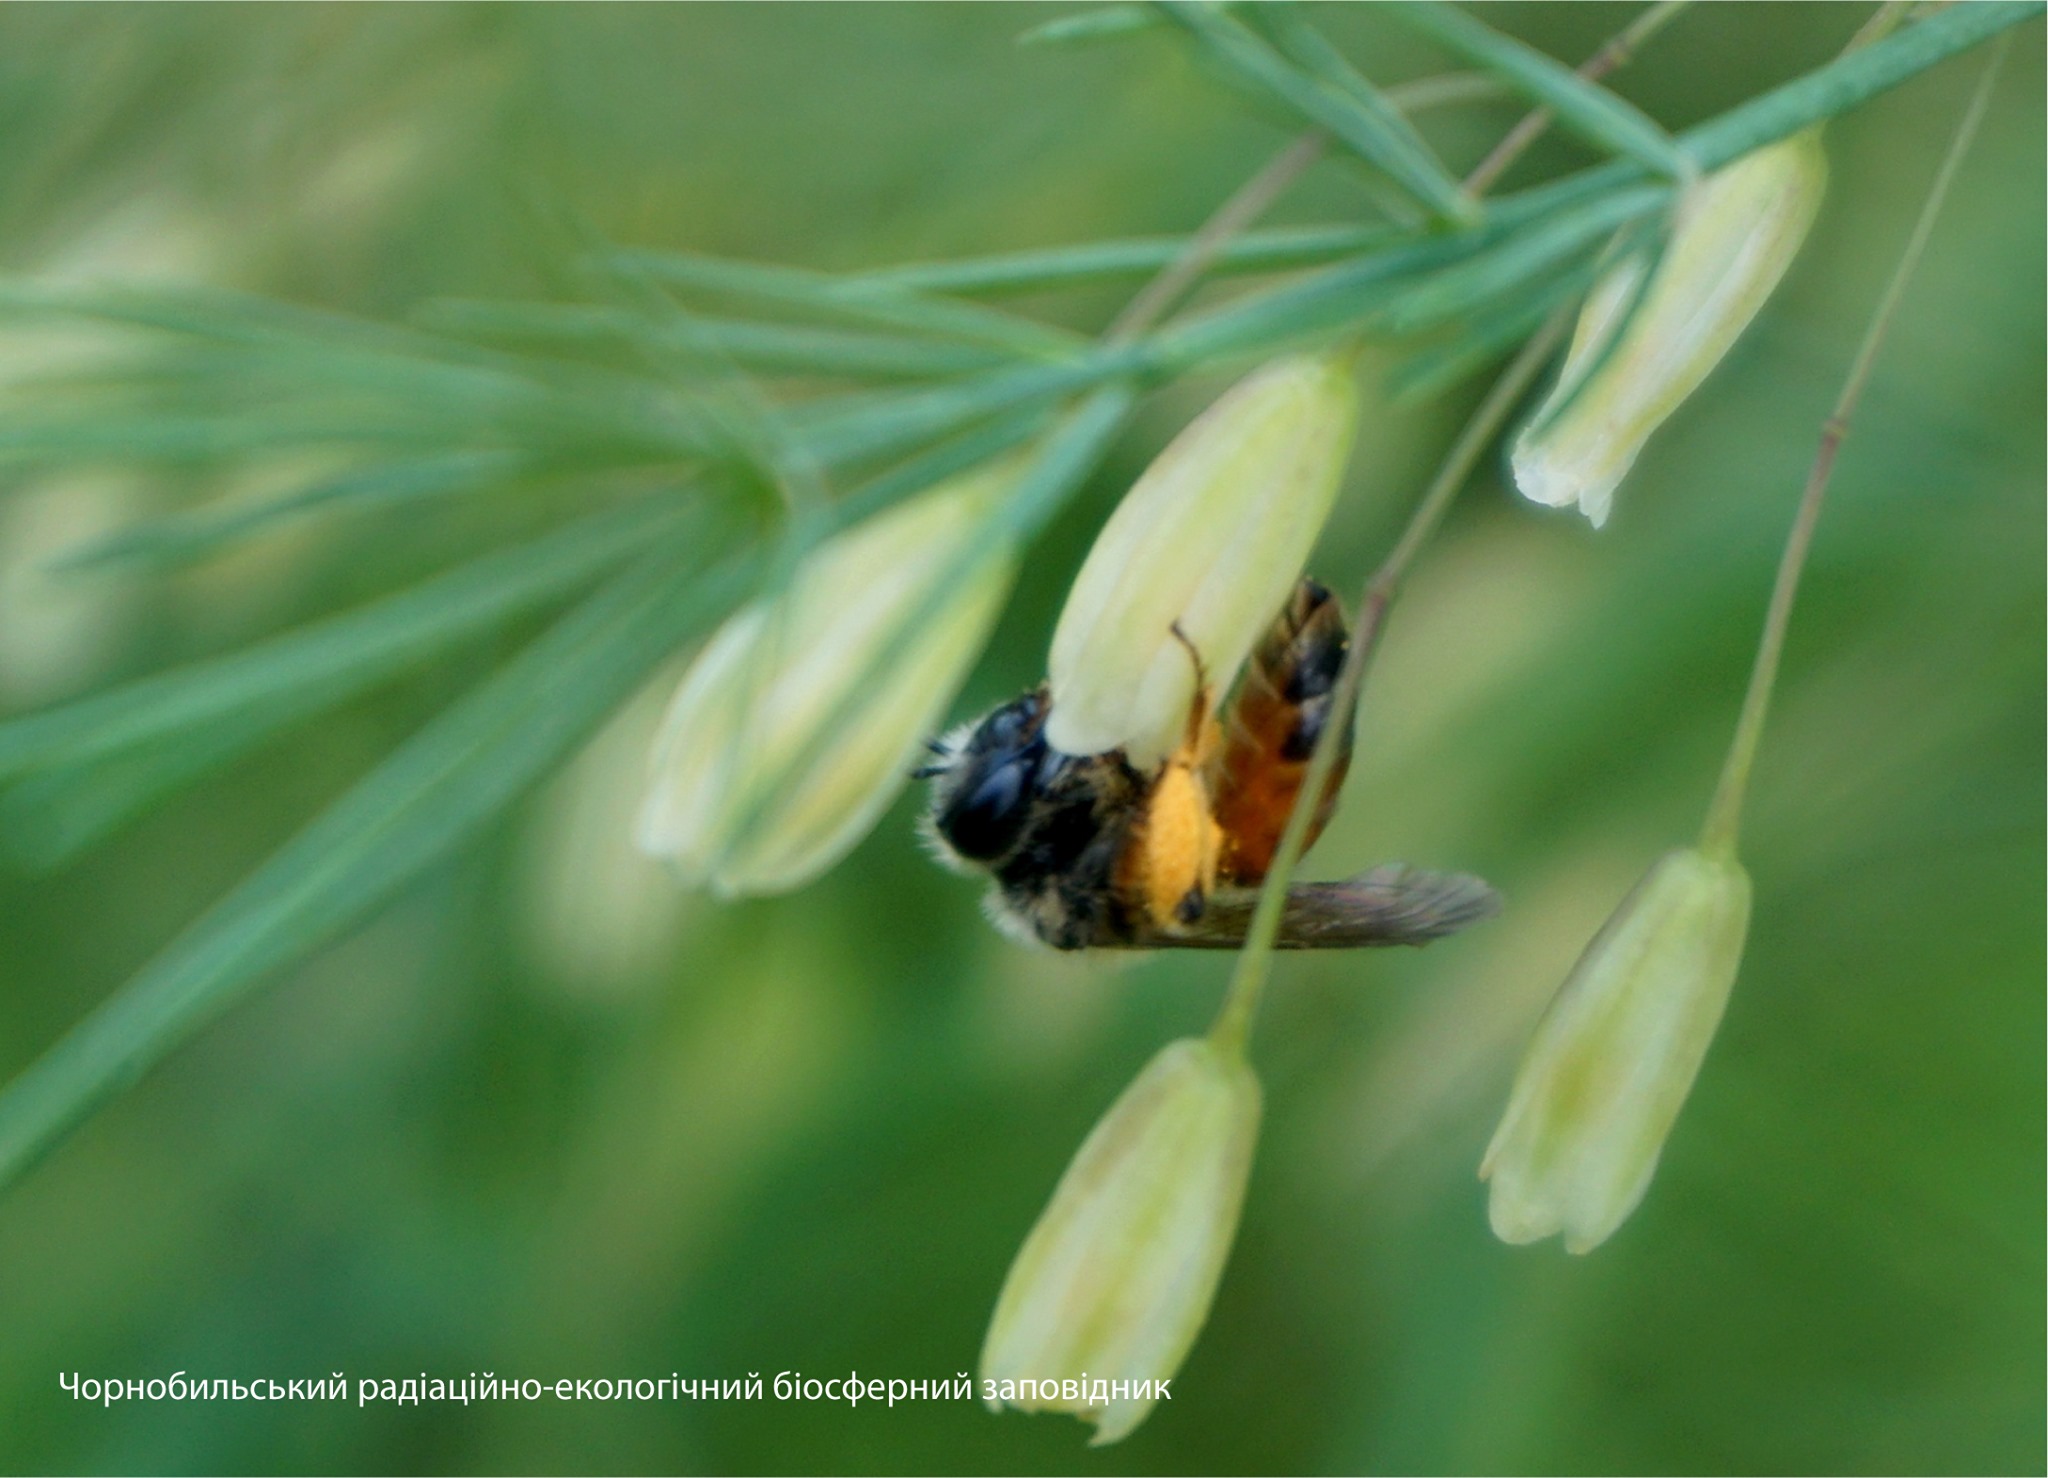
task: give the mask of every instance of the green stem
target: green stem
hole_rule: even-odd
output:
[[[1855,34],[1844,48],[1844,55],[1888,36],[1906,20],[1915,0],[1883,0],[1873,15]]]
[[[2018,24],[2038,18],[2044,9],[2039,0],[1977,0],[1968,4],[1958,4],[1865,45],[1857,46],[1825,65],[1758,98],[1754,98],[1679,136],[1678,142],[1702,171],[1709,171],[1779,139],[1834,116]],[[1614,172],[1615,179],[1641,174],[1639,167],[1617,161],[1596,169]]]
[[[1558,344],[1569,321],[1569,306],[1556,313],[1525,345],[1469,419],[1396,544],[1363,588],[1356,629],[1333,692],[1333,712],[1351,713],[1394,595],[1407,569]],[[1293,871],[1300,860],[1316,807],[1300,800],[1322,794],[1336,761],[1342,725],[1332,724],[1319,739],[1262,890],[1222,1007],[1208,1036],[1220,1050],[1243,1055],[1268,977],[1271,955]]]
[[[1104,342],[1114,345],[1127,344],[1142,335],[1213,265],[1229,244],[1258,218],[1323,155],[1327,139],[1322,130],[1314,129],[1302,133],[1234,192],[1191,237],[1183,250],[1134,296],[1105,333]]]
[[[1577,75],[1588,81],[1597,81],[1627,63],[1647,40],[1684,10],[1691,0],[1662,0],[1641,12],[1632,23],[1601,46],[1587,61],[1577,68]],[[1526,114],[1466,178],[1463,187],[1474,196],[1482,195],[1554,123],[1555,113],[1547,107],[1539,107]]]
[[[1700,846],[1707,853],[1732,861],[1736,853],[1742,808],[1779,668],[1785,636],[1813,533],[1843,440],[1907,282],[1924,251],[1943,202],[1985,112],[2007,43],[2000,41],[1958,126],[1894,273],[1870,321],[1832,414],[1827,420],[1779,566],[1756,657],[1735,732],[1702,831]]]
[[[1511,95],[1503,82],[1490,74],[1474,70],[1441,73],[1387,86],[1383,91],[1387,101],[1404,113],[1411,115],[1422,111],[1480,101],[1489,101]]]

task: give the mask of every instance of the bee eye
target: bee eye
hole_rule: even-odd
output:
[[[938,819],[939,830],[962,857],[977,861],[989,861],[1001,856],[1013,845],[1021,833],[1030,811],[1028,785],[1034,766],[1029,754],[1015,754],[1006,756],[956,796]]]

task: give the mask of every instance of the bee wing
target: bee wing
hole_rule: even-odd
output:
[[[1390,945],[1423,945],[1498,912],[1499,896],[1486,882],[1472,875],[1437,873],[1393,863],[1341,881],[1293,884],[1289,890],[1275,946],[1281,949],[1337,949]],[[1134,947],[1235,949],[1243,946],[1259,896],[1257,888],[1221,888],[1211,894],[1201,918],[1132,942]]]

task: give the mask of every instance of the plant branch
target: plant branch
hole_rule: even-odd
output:
[[[1233,194],[1190,239],[1184,251],[1132,299],[1104,336],[1109,343],[1127,343],[1143,333],[1218,260],[1227,247],[1268,209],[1283,192],[1326,153],[1328,134],[1313,128],[1297,137]],[[1657,0],[1577,69],[1579,76],[1596,81],[1630,61],[1643,44],[1688,5],[1691,0]],[[1554,114],[1541,107],[1524,116],[1463,183],[1466,193],[1478,197],[1549,126]],[[1421,94],[1410,97],[1390,92],[1389,97],[1410,108],[1427,103]]]
[[[1978,0],[1956,5],[1877,40],[1848,51],[1831,62],[1680,135],[1677,143],[1702,171],[1709,171],[1762,147],[1843,112],[1945,60],[2043,13],[2042,0]],[[1622,170],[1640,172],[1623,162]]]

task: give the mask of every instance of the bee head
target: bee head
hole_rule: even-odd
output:
[[[1016,845],[1031,815],[1040,773],[1051,752],[1042,732],[1048,697],[1041,688],[1002,705],[977,722],[955,731],[933,745],[937,759],[918,774],[933,781],[932,799],[925,829],[944,853],[967,863],[988,864],[1001,858]]]

